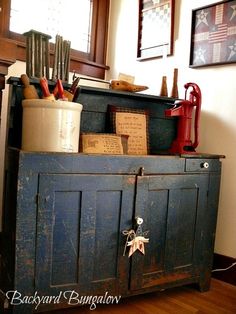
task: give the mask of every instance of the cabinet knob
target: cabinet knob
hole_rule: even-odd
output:
[[[138,216],[134,219],[136,220],[136,224],[139,225],[143,224],[143,218],[142,218]]]
[[[205,169],[208,169],[209,167],[209,163],[207,162],[205,162],[201,164],[201,167]]]

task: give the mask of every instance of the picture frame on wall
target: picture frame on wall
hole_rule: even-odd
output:
[[[139,0],[139,16],[138,39],[137,59],[139,61],[161,57],[173,54],[173,43],[174,21],[174,14],[175,0]]]
[[[215,65],[228,64],[236,62],[236,0],[227,0],[219,2],[210,5],[195,9],[192,12],[191,44],[190,49],[190,58],[189,67],[194,68]]]

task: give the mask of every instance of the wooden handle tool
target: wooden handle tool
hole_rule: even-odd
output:
[[[64,90],[64,94],[66,98],[67,96],[68,101],[73,101],[74,95],[78,84],[80,79],[80,77],[76,77],[78,78],[75,78],[71,86],[68,90]]]
[[[48,82],[46,78],[44,77],[40,79],[40,84],[42,91],[43,95],[43,99],[54,100],[55,100],[55,96],[54,95],[50,93],[48,85]]]
[[[21,80],[24,86],[23,91],[23,95],[25,99],[37,99],[39,98],[38,94],[34,85],[30,85],[29,76],[28,78],[27,74],[22,74],[21,76]]]
[[[139,85],[132,84],[127,82],[128,81],[118,80],[111,80],[110,83],[110,87],[111,89],[123,91],[136,92],[144,91],[145,90],[149,88],[147,86]]]
[[[65,93],[62,82],[60,79],[57,79],[57,82],[53,92],[54,96],[54,97],[58,97],[59,100],[62,100],[67,101],[68,99],[68,98],[65,94]]]
[[[99,79],[95,79],[86,77],[77,77],[78,81],[81,79],[83,80],[87,80],[97,82],[108,84],[110,89],[123,91],[136,92],[144,91],[145,90],[149,88],[146,86],[133,84],[123,80],[116,80],[114,79],[110,81],[103,80]],[[75,90],[78,83],[75,79],[76,84],[75,86]],[[74,82],[73,82],[72,86],[73,86]],[[74,90],[73,93],[75,92]],[[70,88],[72,89],[72,87]]]
[[[67,97],[67,100],[72,102],[74,97],[74,95],[67,90],[64,90],[64,95],[66,99]]]

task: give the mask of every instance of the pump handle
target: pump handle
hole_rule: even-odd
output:
[[[192,88],[192,90],[189,95],[189,99],[191,103],[195,106],[196,106],[195,114],[194,131],[194,137],[193,148],[195,148],[198,146],[199,142],[199,129],[200,119],[201,101],[201,91],[199,87],[196,83],[189,82],[184,85],[185,89],[185,100],[187,96],[187,92],[190,87]]]

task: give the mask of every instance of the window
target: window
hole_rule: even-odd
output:
[[[89,53],[90,49],[91,30],[92,12],[92,8],[93,0],[70,0],[70,6],[66,0],[40,0],[42,1],[34,0],[11,0],[10,23],[10,31],[22,34],[32,29],[52,36],[52,43],[58,33],[65,39],[71,41],[71,48],[88,53]],[[27,20],[25,17],[27,13]],[[66,20],[66,23],[62,22]]]
[[[16,41],[17,45],[17,52],[16,59],[25,61],[25,38],[22,34],[32,29],[45,33],[52,36],[50,48],[51,56],[53,53],[53,43],[57,34],[62,35],[64,39],[71,41],[71,55],[70,70],[79,73],[100,78],[104,78],[105,72],[108,68],[105,64],[106,52],[106,43],[108,20],[109,0],[105,0],[101,1],[97,0],[31,0],[0,0],[1,8],[0,36]]]

